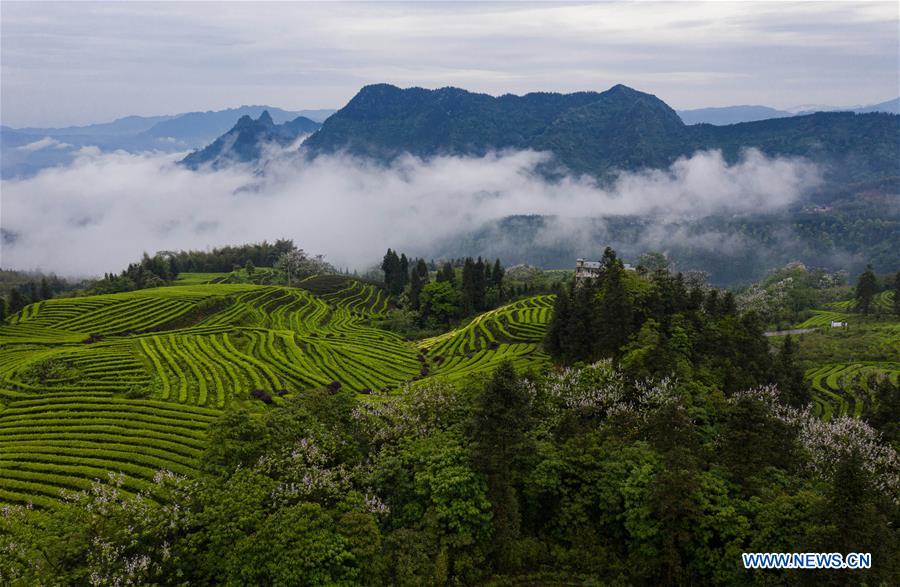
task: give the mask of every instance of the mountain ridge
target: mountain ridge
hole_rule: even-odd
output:
[[[425,157],[440,155],[482,155],[490,151],[508,149],[532,149],[553,152],[560,163],[572,172],[600,176],[613,171],[664,167],[699,150],[720,149],[731,162],[737,159],[744,148],[756,148],[771,156],[798,156],[811,158],[828,165],[832,180],[857,180],[898,175],[896,161],[900,160],[900,116],[881,113],[856,114],[847,112],[819,113],[719,126],[708,124],[686,125],[672,108],[656,96],[619,84],[603,92],[505,94],[497,97],[449,87],[432,90],[375,84],[363,87],[344,107],[336,112],[303,145],[311,157],[338,152],[388,161],[404,153]]]
[[[249,163],[260,160],[263,152],[267,145],[287,146],[300,136],[314,132],[320,128],[321,124],[301,116],[277,125],[268,111],[264,110],[256,120],[247,115],[243,115],[228,132],[219,137],[211,144],[188,155],[179,162],[183,165],[194,170],[207,166],[216,169],[234,163]]]

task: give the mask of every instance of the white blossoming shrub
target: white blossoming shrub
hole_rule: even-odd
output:
[[[847,416],[836,417],[825,422],[808,411],[799,410],[778,402],[778,389],[774,386],[765,386],[735,394],[728,401],[733,404],[743,398],[750,398],[767,406],[773,416],[797,430],[798,440],[806,456],[805,466],[813,474],[825,480],[832,480],[838,463],[845,457],[856,458],[876,489],[890,496],[896,503],[900,503],[900,459],[895,449],[883,441],[879,432],[860,419]]]

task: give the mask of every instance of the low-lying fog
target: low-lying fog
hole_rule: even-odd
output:
[[[409,156],[388,167],[344,156],[321,157],[309,163],[297,157],[274,157],[262,175],[246,168],[193,172],[175,164],[182,155],[107,153],[84,147],[69,166],[47,169],[28,179],[2,181],[2,227],[5,234],[0,261],[2,268],[37,269],[68,275],[87,275],[120,270],[144,252],[214,246],[289,237],[308,251],[322,253],[337,266],[360,268],[376,263],[388,246],[416,254],[441,254],[431,246],[480,227],[483,223],[511,215],[537,214],[558,216],[535,238],[547,242],[576,237],[572,232],[579,218],[631,214],[656,218],[646,237],[659,245],[685,236],[666,231],[667,222],[720,214],[778,211],[796,201],[821,180],[817,166],[799,159],[769,158],[752,149],[730,166],[718,152],[699,152],[663,170],[621,174],[606,187],[587,177],[568,176],[550,182],[537,170],[549,160],[548,155],[531,151],[495,153],[484,157],[439,157],[426,161]],[[702,246],[721,247],[721,234]]]

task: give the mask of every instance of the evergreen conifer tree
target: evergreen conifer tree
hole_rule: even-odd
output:
[[[857,302],[857,306],[866,316],[870,312],[872,301],[878,290],[877,279],[872,269],[872,265],[867,265],[866,269],[860,276],[857,283],[855,295]]]

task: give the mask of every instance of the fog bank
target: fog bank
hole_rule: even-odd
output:
[[[104,153],[85,147],[69,166],[47,169],[28,179],[3,181],[0,223],[4,232],[0,263],[3,268],[40,269],[66,275],[101,274],[106,271],[119,271],[145,251],[197,248],[289,237],[306,250],[324,254],[337,266],[360,268],[377,261],[388,246],[411,252],[432,251],[432,246],[506,216],[524,214],[554,215],[556,230],[542,232],[541,239],[589,238],[571,227],[584,225],[578,219],[616,215],[639,215],[657,220],[660,227],[674,220],[784,209],[821,181],[817,166],[799,159],[771,158],[749,149],[738,162],[729,165],[716,150],[677,160],[669,169],[620,174],[605,187],[590,178],[567,175],[550,182],[537,169],[551,161],[548,154],[529,151],[496,153],[483,157],[436,157],[428,161],[406,156],[388,167],[345,156],[320,157],[310,163],[294,156],[274,157],[262,175],[247,168],[194,172],[175,164],[182,155]],[[664,245],[667,237],[664,229],[648,234],[648,242]]]

